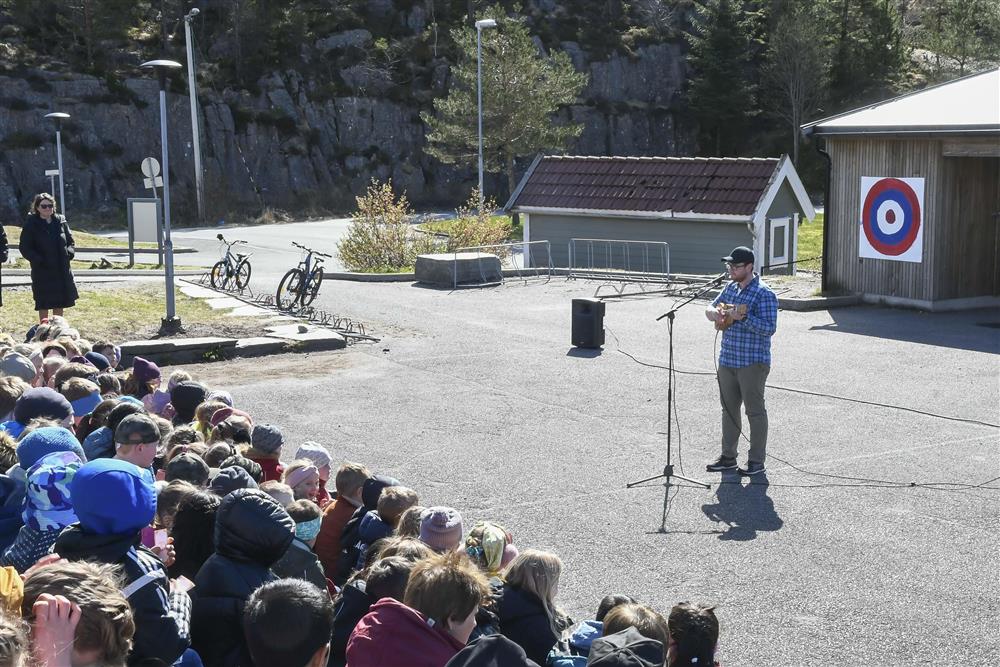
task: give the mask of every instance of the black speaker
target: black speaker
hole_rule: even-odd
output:
[[[595,299],[579,298],[572,300],[572,346],[584,348],[599,348],[605,343],[605,334],[603,326],[603,322],[605,311],[605,302]]]

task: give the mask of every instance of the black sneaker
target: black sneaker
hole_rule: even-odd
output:
[[[760,474],[765,472],[765,466],[763,463],[751,462],[748,461],[746,468],[739,469],[740,475],[749,476]]]
[[[726,470],[737,469],[737,463],[735,458],[720,456],[717,460],[706,465],[706,471],[711,472],[720,472]]]

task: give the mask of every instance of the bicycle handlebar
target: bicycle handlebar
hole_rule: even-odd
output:
[[[301,249],[311,254],[316,255],[321,257],[332,258],[331,254],[324,253],[314,250],[296,242],[292,241],[291,244],[296,247]]]

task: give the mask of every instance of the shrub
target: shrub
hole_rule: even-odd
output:
[[[453,251],[458,249],[479,246],[498,245],[509,241],[511,233],[511,224],[510,219],[491,215],[497,208],[497,202],[492,199],[485,200],[483,208],[479,209],[479,188],[474,188],[465,204],[456,210],[456,218],[449,226],[448,250]],[[507,254],[505,249],[496,249],[494,252],[504,258]]]
[[[369,272],[395,272],[414,266],[417,255],[434,251],[434,240],[426,236],[415,234],[409,222],[411,211],[405,194],[397,198],[393,193],[391,181],[379,184],[373,179],[364,195],[356,198],[357,208],[347,234],[337,245],[337,254],[344,265],[351,270]]]

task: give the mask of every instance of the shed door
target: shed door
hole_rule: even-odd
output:
[[[790,261],[791,234],[790,230],[791,217],[769,219],[769,254],[767,268],[771,270],[787,268]]]

